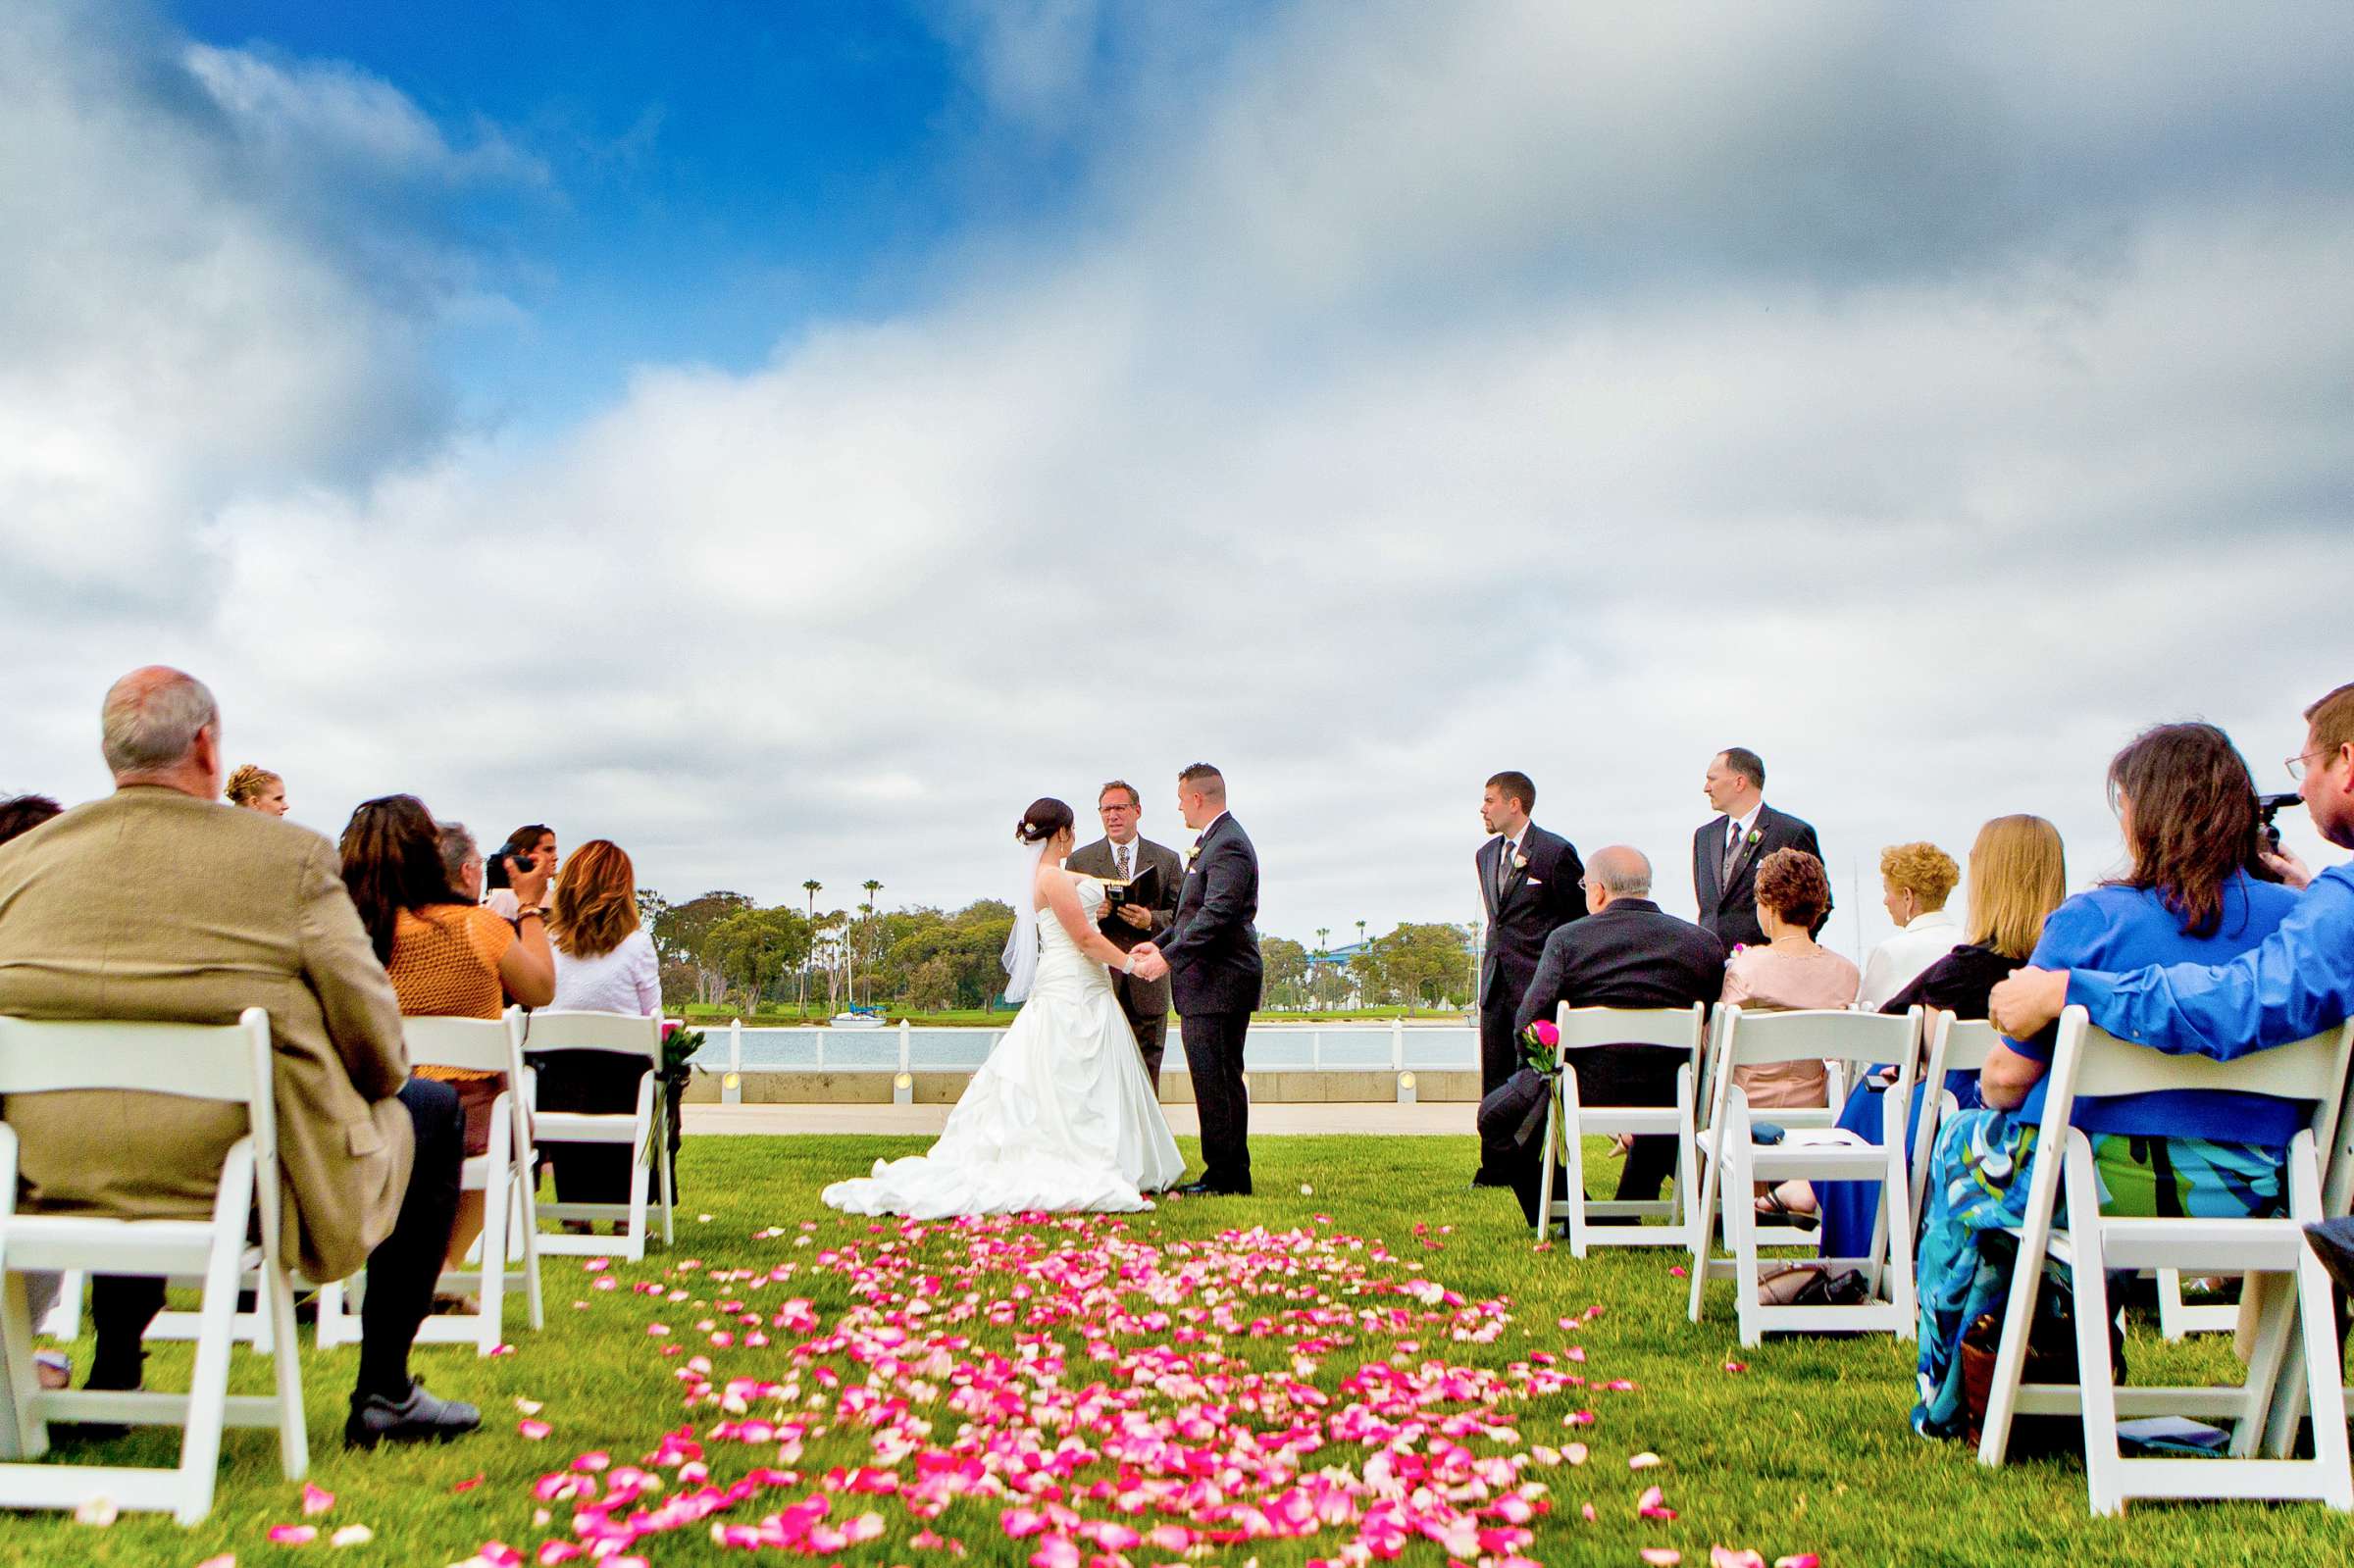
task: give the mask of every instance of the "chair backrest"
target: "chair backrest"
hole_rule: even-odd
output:
[[[2060,1135],[2075,1098],[2187,1089],[2225,1090],[2315,1102],[2311,1124],[2321,1150],[2331,1146],[2346,1084],[2349,1052],[2354,1050],[2354,1019],[2327,1033],[2225,1061],[2195,1054],[2175,1054],[2120,1038],[2092,1027],[2082,1006],[2072,1006],[2063,1011],[2046,1095],[2045,1136]]]
[[[533,1052],[563,1049],[596,1050],[643,1056],[657,1065],[660,1059],[662,1019],[656,1016],[571,1010],[539,1010],[528,1016],[525,1043]]]
[[[0,1095],[75,1090],[134,1090],[239,1104],[246,1108],[256,1173],[256,1196],[265,1243],[274,1259],[279,1238],[279,1189],[273,1044],[267,1011],[247,1007],[233,1025],[100,1021],[41,1021],[0,1016]]]
[[[1992,1023],[1984,1020],[1959,1020],[1952,1012],[1940,1011],[1934,1015],[1930,1028],[1931,1043],[1931,1084],[1941,1083],[1943,1074],[1958,1071],[1980,1072],[2003,1037]]]
[[[403,1025],[404,1043],[412,1065],[511,1074],[519,1071],[523,1013],[519,1007],[510,1007],[500,1019],[432,1016],[404,1017]]]
[[[1625,1044],[1682,1048],[1698,1052],[1705,1044],[1707,1004],[1697,1002],[1687,1008],[1655,1008],[1572,1007],[1564,1003],[1557,1009],[1556,1022],[1562,1051]]]
[[[1793,1011],[1748,1011],[1736,1004],[1723,1010],[1724,1063],[1728,1066],[1749,1066],[1817,1059],[1857,1063],[1912,1063],[1921,1028],[1921,1009],[1916,1006],[1903,1015],[1860,1013],[1844,1009]]]

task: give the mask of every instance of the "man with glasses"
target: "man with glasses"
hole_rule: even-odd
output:
[[[2266,941],[2225,966],[2154,966],[2126,974],[2021,969],[1991,992],[1991,1017],[2013,1038],[2028,1038],[2052,1022],[2067,1004],[2083,1004],[2096,1028],[2172,1052],[2203,1054],[2223,1060],[2306,1037],[2336,1025],[2354,1010],[2354,866],[2342,864],[2314,875],[2292,854],[2266,854],[2266,861],[2287,885],[2305,890],[2298,906]],[[2304,711],[2309,728],[2304,746],[2286,767],[2325,840],[2354,850],[2354,683],[2333,689]]]
[[[1168,926],[1175,918],[1184,878],[1184,864],[1173,849],[1140,837],[1141,799],[1132,785],[1116,779],[1099,790],[1099,815],[1105,836],[1074,851],[1064,863],[1068,870],[1118,884],[1132,884],[1150,869],[1157,872],[1150,902],[1108,905],[1099,929],[1123,951],[1133,950],[1151,931]],[[1112,984],[1134,1033],[1149,1078],[1157,1092],[1164,1056],[1171,983],[1165,972],[1151,981],[1115,971]]]

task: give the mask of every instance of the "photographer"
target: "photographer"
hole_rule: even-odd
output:
[[[536,871],[544,877],[545,895],[535,905],[545,919],[551,911],[554,882],[558,869],[557,841],[553,830],[542,824],[531,824],[517,829],[485,866],[486,884],[488,890],[483,902],[510,925],[520,920],[522,909],[514,885],[516,876]]]
[[[2304,889],[2296,908],[2263,943],[2226,964],[2155,966],[2121,974],[2024,969],[1993,989],[1989,1005],[1994,1021],[2014,1039],[2031,1038],[2073,1002],[2086,1006],[2093,1026],[2173,1053],[2205,1055],[2222,1060],[2309,1037],[2340,1023],[2354,1008],[2354,866],[2338,865],[2314,876],[2294,855],[2267,853],[2266,864],[2290,887]],[[2303,750],[2286,764],[2321,835],[2333,845],[2354,850],[2354,683],[2334,688],[2304,711],[2309,727]]]

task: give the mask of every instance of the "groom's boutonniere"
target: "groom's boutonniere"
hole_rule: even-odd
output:
[[[1762,830],[1753,828],[1747,835],[1744,841],[1745,845],[1750,848],[1755,848],[1761,844],[1763,835]]]
[[[1198,838],[1187,850],[1186,859],[1189,870],[1202,853],[1202,843]]]

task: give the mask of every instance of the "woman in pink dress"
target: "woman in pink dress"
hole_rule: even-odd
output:
[[[1760,863],[1756,884],[1756,908],[1767,944],[1737,949],[1728,963],[1720,1003],[1741,1005],[1745,1010],[1799,1010],[1847,1008],[1856,998],[1860,978],[1856,964],[1816,942],[1810,933],[1828,910],[1832,893],[1821,861],[1805,851],[1787,848],[1774,851]],[[1816,1060],[1742,1067],[1734,1073],[1753,1109],[1775,1107],[1820,1107],[1826,1103],[1827,1078],[1823,1062]]]

